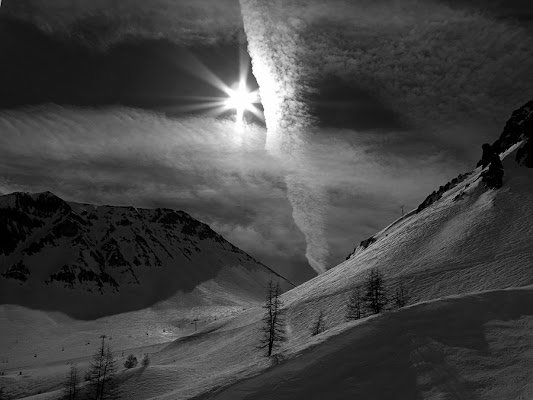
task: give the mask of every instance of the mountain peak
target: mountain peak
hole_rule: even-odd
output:
[[[180,293],[190,293],[205,282],[233,278],[232,291],[241,293],[236,298],[255,299],[270,279],[281,281],[285,289],[292,287],[291,283],[226,240],[207,225],[195,219],[185,212],[162,208],[152,209],[118,206],[102,206],[66,202],[51,192],[37,193],[14,193],[0,197],[0,303],[12,303],[57,310],[85,317],[88,311],[76,309],[66,298],[80,299],[80,303],[93,305],[91,316],[142,308]]]
[[[533,100],[530,100],[521,107],[513,112],[511,118],[507,121],[503,131],[499,138],[493,143],[492,148],[496,153],[500,154],[506,151],[516,144],[523,140],[529,140],[533,135]]]

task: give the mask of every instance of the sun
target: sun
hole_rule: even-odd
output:
[[[214,96],[177,96],[181,103],[186,103],[175,107],[177,111],[189,113],[196,113],[201,112],[216,118],[222,117],[227,119],[229,115],[235,113],[235,124],[238,131],[244,132],[247,122],[249,116],[253,122],[265,120],[259,88],[250,89],[248,85],[249,79],[249,73],[248,58],[241,54],[240,71],[237,79],[231,87],[201,62],[194,57],[187,60],[187,70],[192,72],[192,74],[219,91],[219,94]]]
[[[258,102],[258,96],[257,92],[250,92],[247,87],[245,81],[240,81],[236,89],[231,89],[227,90],[228,97],[225,102],[225,107],[228,109],[232,109],[236,110],[236,122],[242,122],[246,111],[255,111],[254,103]]]

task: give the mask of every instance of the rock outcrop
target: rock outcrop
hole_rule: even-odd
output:
[[[499,138],[495,141],[491,147],[497,154],[501,154],[515,144],[527,138],[530,138],[532,134],[533,124],[533,100],[531,100],[518,109],[513,112],[511,118],[507,121],[503,131]]]
[[[486,143],[482,147],[483,151],[482,158],[483,159],[478,162],[477,167],[488,168],[481,174],[482,180],[486,188],[493,189],[499,189],[503,184],[503,180],[504,172],[502,163],[499,155],[493,148],[490,144]]]
[[[461,174],[444,185],[440,186],[438,190],[434,191],[428,196],[426,198],[418,207],[416,211],[417,213],[420,212],[432,204],[437,201],[449,190],[453,188],[466,179],[471,173],[464,173],[466,174]]]

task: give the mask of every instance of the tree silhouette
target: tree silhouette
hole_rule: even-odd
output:
[[[64,395],[63,399],[68,400],[75,400],[79,397],[78,393],[78,389],[80,381],[80,376],[78,368],[76,364],[72,364],[70,368],[64,383],[64,389],[63,387]]]
[[[265,314],[263,318],[262,336],[259,348],[265,350],[265,356],[270,357],[275,350],[280,347],[281,343],[285,340],[284,317],[283,303],[280,298],[281,292],[279,282],[274,285],[273,281],[269,281],[267,291],[267,296],[265,305],[263,307],[265,310]]]
[[[326,330],[326,326],[324,314],[322,310],[319,313],[315,322],[312,326],[311,328],[311,332],[313,336],[317,335],[325,331]]]
[[[354,288],[353,288],[348,299],[347,306],[346,314],[345,318],[347,321],[359,319],[363,316],[363,299],[361,287],[362,286],[358,285]]]
[[[404,280],[400,280],[395,290],[395,295],[394,300],[397,307],[397,308],[401,308],[407,305],[409,301],[409,293],[403,281]]]
[[[117,400],[121,398],[121,393],[118,381],[116,375],[116,363],[113,355],[110,349],[109,345],[107,345],[106,352],[106,366],[104,370],[102,387],[101,392],[102,396],[101,399],[110,400]]]
[[[141,364],[143,368],[149,367],[150,361],[148,353],[145,353],[141,361]]]
[[[364,300],[366,304],[368,309],[375,314],[380,313],[384,308],[388,301],[386,293],[386,289],[384,280],[383,275],[377,268],[370,269],[370,271],[365,282],[365,293]]]
[[[132,354],[129,354],[124,364],[124,367],[128,369],[134,368],[137,364],[138,362],[136,357]]]
[[[102,337],[102,343],[99,349],[94,355],[88,372],[90,382],[89,387],[89,398],[95,400],[115,400],[120,398],[120,393],[117,380],[116,379],[116,363],[110,348],[109,345],[105,346],[105,334]]]

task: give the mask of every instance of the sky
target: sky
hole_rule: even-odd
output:
[[[495,141],[513,110],[530,100],[533,87],[533,5],[526,1],[474,0],[240,0],[75,0],[3,0],[0,10],[0,182],[0,192],[49,190],[67,200],[104,204],[179,208],[205,222],[236,245],[298,284],[344,260],[357,244],[401,216],[401,208],[412,210],[433,190],[474,167],[481,154],[481,144]],[[248,68],[247,86],[260,92],[265,119],[249,117],[246,126],[239,128],[232,111],[220,112],[204,105],[225,95],[218,82],[233,86]]]

